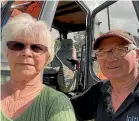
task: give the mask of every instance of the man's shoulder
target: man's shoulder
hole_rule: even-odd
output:
[[[103,81],[101,81],[94,84],[88,89],[84,92],[88,92],[87,91],[94,93],[92,92],[100,92],[105,86],[109,86],[110,82],[107,80]]]
[[[75,96],[71,98],[71,100],[78,99],[83,99],[88,100],[89,98],[89,100],[97,98],[99,98],[101,94],[101,90],[104,84],[105,85],[109,82],[107,81],[101,81],[99,82],[98,82],[94,84],[89,88],[82,93],[80,93],[80,94]],[[94,96],[93,97],[93,98],[90,97]]]

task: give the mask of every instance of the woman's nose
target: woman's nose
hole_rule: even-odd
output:
[[[32,57],[32,51],[30,47],[28,46],[29,47],[25,47],[22,51],[22,56],[31,57]]]

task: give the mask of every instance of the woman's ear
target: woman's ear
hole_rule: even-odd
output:
[[[6,48],[2,50],[3,59],[7,59],[8,57],[8,49]]]
[[[49,59],[50,59],[48,55],[46,55],[45,65],[43,66],[47,66],[49,63]]]
[[[5,53],[6,57],[8,57],[8,49]]]

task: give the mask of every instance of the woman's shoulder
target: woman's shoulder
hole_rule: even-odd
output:
[[[48,119],[52,119],[57,117],[58,118],[62,117],[63,118],[59,121],[71,121],[70,119],[74,119],[72,121],[75,121],[75,118],[74,111],[69,98],[63,93],[56,90],[50,87],[46,86],[45,89],[45,90],[47,93],[42,96],[47,97],[47,103],[46,101],[47,106],[46,106],[48,110],[49,114],[48,112]]]
[[[62,103],[63,102],[67,100],[69,100],[69,99],[65,94],[50,87],[46,86],[43,88],[45,88],[44,91],[43,96],[47,97],[47,100],[50,100],[52,103],[52,101],[56,101],[57,100],[58,101],[59,99]]]
[[[2,101],[4,97],[8,95],[6,83],[2,83],[0,86],[1,86],[1,99]]]

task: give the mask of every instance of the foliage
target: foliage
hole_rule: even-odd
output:
[[[75,32],[73,33],[74,39],[75,40],[74,45],[77,51],[81,51],[81,48],[84,43],[85,45],[85,31],[81,31],[79,32]],[[61,45],[60,40],[55,40],[55,52],[59,49]]]
[[[55,52],[57,52],[61,45],[60,40],[55,40]]]
[[[86,44],[85,43],[85,31],[82,31],[74,33],[74,38],[75,42],[74,45],[77,51],[81,51],[82,45]]]

